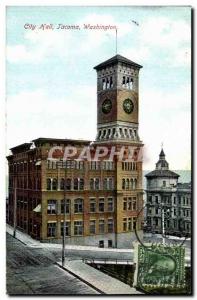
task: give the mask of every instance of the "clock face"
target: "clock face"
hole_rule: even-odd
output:
[[[111,100],[108,99],[104,100],[104,101],[102,105],[102,112],[106,114],[107,114],[111,111],[112,105],[112,104]]]
[[[131,99],[127,98],[129,99],[125,99],[123,103],[123,107],[124,111],[128,114],[132,113],[134,108],[134,105]]]

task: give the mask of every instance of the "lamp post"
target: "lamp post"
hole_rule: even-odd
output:
[[[65,235],[66,231],[65,231],[66,215],[66,167],[67,167],[65,164],[65,173],[64,188],[64,211],[63,216],[64,214],[63,223],[63,228],[62,243],[62,266],[64,266],[65,258]]]
[[[16,221],[17,217],[17,178],[15,174],[14,179],[14,194],[13,213],[14,214],[13,219],[13,236],[15,239],[16,235],[16,223],[17,219]]]

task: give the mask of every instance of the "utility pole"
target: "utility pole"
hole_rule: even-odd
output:
[[[66,167],[67,167],[65,164],[65,173],[64,188],[64,210],[63,225],[63,229],[62,244],[62,266],[64,266],[65,256],[65,236],[66,232],[65,230],[66,216]]]
[[[165,245],[165,218],[164,205],[162,205],[162,233],[163,241],[163,245]]]
[[[15,239],[16,235],[16,226],[17,212],[16,210],[17,206],[17,178],[15,174],[14,179],[14,199],[13,208],[14,212],[12,213],[14,213],[13,224],[13,236]]]

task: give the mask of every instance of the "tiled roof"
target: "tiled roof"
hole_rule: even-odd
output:
[[[154,177],[166,177],[177,178],[181,175],[179,175],[176,173],[172,171],[168,170],[155,170],[145,175],[147,178]]]
[[[119,62],[122,62],[126,64],[131,65],[138,68],[142,68],[142,66],[122,56],[117,54],[118,55],[116,55],[109,59],[105,61],[94,67],[94,69],[98,70],[109,65],[115,64]]]

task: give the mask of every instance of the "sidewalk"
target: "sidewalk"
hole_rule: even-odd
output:
[[[76,276],[84,282],[94,287],[99,291],[102,293],[112,295],[123,295],[128,294],[126,295],[143,294],[134,288],[124,283],[97,270],[92,267],[91,267],[80,260],[74,261],[67,261],[65,262],[63,268],[61,263],[59,261],[57,264],[67,271]]]
[[[62,249],[62,244],[48,243],[42,243],[39,241],[33,239],[28,235],[18,230],[16,230],[16,238],[26,245],[34,247],[51,248],[55,248]],[[108,248],[102,248],[90,246],[72,245],[65,245],[65,249],[72,250],[76,250],[93,251],[106,252],[131,253],[133,252],[133,249],[128,249]],[[13,235],[13,227],[7,224],[6,225],[6,230],[9,234]]]

